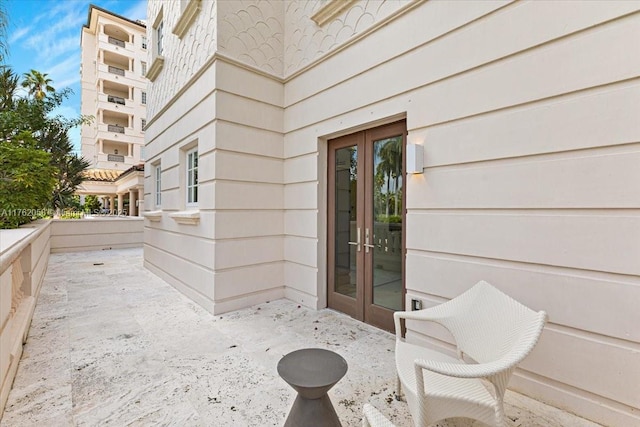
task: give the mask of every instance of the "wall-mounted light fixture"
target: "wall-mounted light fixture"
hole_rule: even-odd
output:
[[[407,174],[422,174],[424,171],[424,150],[423,145],[417,144],[407,144],[406,163]]]

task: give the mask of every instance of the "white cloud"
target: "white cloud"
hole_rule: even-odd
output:
[[[62,61],[52,66],[44,68],[42,72],[48,73],[50,78],[57,77],[61,77],[66,78],[68,74],[72,73],[75,74],[79,74],[79,69],[80,63],[79,58],[75,55],[71,55]]]
[[[8,44],[12,44],[20,40],[24,36],[32,31],[32,27],[22,27],[17,30],[12,34],[8,40]]]
[[[139,0],[121,15],[131,20],[138,20],[147,21],[147,0]]]
[[[85,20],[85,18],[80,10],[71,10],[68,14],[52,19],[56,23],[47,27],[40,32],[36,32],[26,39],[24,43],[25,47],[36,50],[41,53],[45,53],[44,49],[51,48],[61,36],[67,33],[75,34],[78,47],[80,42],[80,37],[77,31]]]
[[[77,52],[67,56],[60,62],[49,67],[43,67],[40,71],[47,74],[53,81],[53,87],[59,90],[74,85],[80,81],[80,75],[79,71],[80,63],[79,56]]]
[[[57,90],[61,90],[61,89],[73,86],[78,83],[80,82],[80,77],[78,73],[76,76],[70,76],[66,79],[54,80],[54,86]],[[74,92],[76,92],[77,93],[78,92],[74,90]]]

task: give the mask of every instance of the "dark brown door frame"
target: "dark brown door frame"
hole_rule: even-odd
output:
[[[406,289],[405,282],[406,246],[406,176],[404,172],[406,168],[406,121],[397,122],[348,135],[328,141],[327,212],[327,294],[329,307],[345,313],[357,319],[389,331],[394,329],[392,311],[373,304],[373,254],[366,251],[364,245],[356,254],[357,278],[355,299],[334,291],[335,281],[335,232],[336,228],[335,219],[335,173],[335,156],[338,149],[356,145],[359,157],[365,163],[357,169],[357,203],[364,203],[364,207],[358,204],[356,221],[361,230],[361,244],[365,244],[365,229],[369,229],[372,234],[374,225],[373,210],[373,191],[364,186],[370,182],[365,176],[372,173],[373,159],[372,142],[386,138],[402,135],[403,139],[402,162],[403,179],[402,204],[402,251],[401,274],[403,286],[402,302],[404,307]]]
[[[329,141],[328,166],[328,187],[332,193],[328,195],[328,225],[327,229],[328,243],[327,251],[328,281],[328,303],[330,307],[347,314],[357,319],[364,319],[364,251],[356,251],[357,276],[355,305],[352,298],[334,291],[336,266],[335,261],[335,231],[336,227],[335,214],[335,174],[335,157],[337,149],[353,146],[357,147],[358,153],[363,151],[365,142],[363,133],[359,132]],[[357,192],[360,196],[364,191],[364,172],[362,167],[357,169]],[[364,220],[364,211],[358,207],[357,212],[356,223],[361,224]]]

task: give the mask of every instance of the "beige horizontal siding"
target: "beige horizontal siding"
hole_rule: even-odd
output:
[[[443,212],[421,213],[409,211],[406,222],[407,232],[407,249],[419,250],[525,262],[633,275],[640,275],[640,264],[637,259],[640,252],[640,213],[613,215],[570,213],[502,212],[492,213],[479,211],[475,213],[459,212]]]
[[[204,298],[210,302],[202,305],[209,309],[214,300],[214,272],[182,256],[178,256],[160,248],[145,244],[144,247],[144,253],[145,263],[148,263],[172,278],[171,282],[175,285],[178,281],[182,286],[179,288],[183,291],[187,288],[197,293],[197,295],[189,294],[187,295],[200,301]]]
[[[577,208],[640,208],[640,185],[628,185],[640,181],[640,143],[608,149],[594,149],[556,155],[538,156],[464,165],[455,165],[427,169],[422,177],[408,180],[408,209],[476,208],[481,209],[528,208],[532,209]]]
[[[219,271],[215,272],[215,288],[214,292],[216,300],[226,300],[238,298],[239,295],[247,295],[275,289],[282,291],[284,281],[283,262],[247,266]],[[255,280],[257,276],[261,279],[259,281]]]
[[[542,154],[640,142],[640,124],[636,113],[640,106],[640,80],[636,80],[610,85],[588,91],[568,95],[493,113],[410,131],[411,141],[424,144],[429,150],[424,162],[427,167]]]
[[[315,268],[317,264],[318,252],[318,243],[316,238],[307,238],[296,236],[286,236],[284,240],[284,259],[291,262]]]
[[[578,271],[573,269],[456,255],[451,255],[412,250],[408,253],[406,261],[406,283],[409,294],[436,302],[445,301],[463,292],[480,278],[486,280],[524,304],[536,310],[546,310],[552,323],[632,342],[640,342],[640,312],[637,308],[640,304],[640,279],[636,276],[619,275],[590,271]]]
[[[282,236],[284,228],[283,212],[280,210],[267,210],[252,209],[248,210],[217,210],[214,215],[215,219],[216,239],[226,239],[271,236]]]
[[[282,236],[268,236],[223,240],[217,240],[215,243],[215,250],[214,261],[216,270],[248,266],[267,263],[279,262],[283,261],[284,244]]]

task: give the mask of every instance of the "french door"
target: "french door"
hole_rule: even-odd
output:
[[[406,130],[406,123],[403,121],[352,134],[328,141],[328,303],[330,307],[343,312],[357,319],[389,331],[393,330],[393,311],[404,310],[404,261],[405,257],[404,234],[404,149]]]

